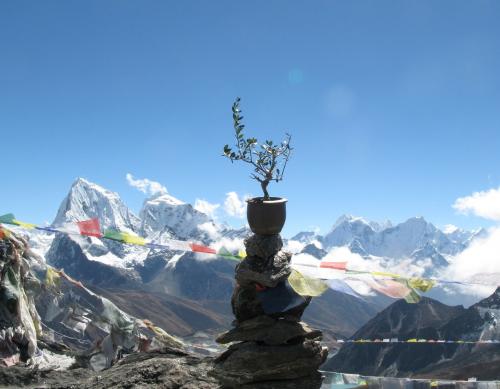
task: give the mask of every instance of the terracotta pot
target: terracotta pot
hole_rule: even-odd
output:
[[[286,218],[286,206],[287,198],[272,197],[268,200],[264,200],[261,196],[247,200],[247,219],[252,232],[261,235],[272,235],[280,233],[284,225]]]

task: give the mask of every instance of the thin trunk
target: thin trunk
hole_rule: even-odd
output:
[[[269,194],[267,190],[267,187],[270,181],[271,180],[264,180],[262,181],[261,182],[261,187],[263,191],[264,195],[264,200],[269,200],[270,198]]]

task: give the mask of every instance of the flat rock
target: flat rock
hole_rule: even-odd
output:
[[[296,322],[280,319],[276,319],[266,316],[259,316],[239,323],[238,326],[220,335],[216,340],[219,343],[223,344],[240,341],[250,341],[261,342],[267,345],[280,345],[301,337],[309,339],[321,339],[322,333],[318,330],[312,329],[303,322]]]
[[[246,384],[280,380],[293,380],[305,377],[311,377],[326,359],[328,352],[327,348],[322,347],[318,341],[310,340],[305,340],[297,344],[274,346],[260,345],[253,342],[248,342],[233,344],[215,360],[215,367],[209,374],[217,378],[225,387],[236,387]]]

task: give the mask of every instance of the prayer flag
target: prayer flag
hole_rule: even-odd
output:
[[[412,288],[420,290],[422,292],[426,292],[433,288],[436,282],[430,279],[416,278],[410,278],[408,281],[409,286]]]
[[[116,230],[112,229],[107,229],[109,230],[106,230],[103,237],[107,239],[123,242],[123,238],[122,233]]]
[[[140,245],[144,246],[146,243],[145,239],[141,237],[125,232],[118,231],[111,229],[109,229],[105,231],[104,238],[113,240],[118,241],[124,243]]]
[[[11,231],[1,226],[0,227],[0,240],[2,240],[11,236]]]
[[[340,279],[333,279],[327,281],[328,286],[333,290],[356,297],[361,299],[361,296],[357,293],[352,288],[349,284],[344,281]]]
[[[411,292],[410,288],[397,281],[393,280],[377,280],[373,279],[371,280],[366,280],[367,285],[368,285],[373,289],[387,296],[394,298],[404,298]]]
[[[0,223],[15,225],[28,229],[32,229],[36,227],[36,225],[35,224],[27,223],[16,220],[14,215],[11,213],[8,214],[0,216]]]
[[[60,276],[60,274],[51,267],[47,267],[45,279],[45,285],[54,287],[59,284]]]
[[[93,219],[77,222],[76,223],[79,229],[81,235],[88,236],[96,237],[99,238],[103,236],[101,232],[99,221],[97,218],[93,218]]]
[[[322,294],[328,289],[328,285],[322,280],[309,277],[305,276],[296,270],[293,270],[288,278],[289,283],[295,292],[302,296],[310,296],[314,297],[318,296]]]
[[[387,277],[396,279],[401,278],[401,276],[397,274],[384,272],[370,272],[371,275],[378,276]]]
[[[26,229],[32,229],[36,228],[36,225],[34,224],[22,222],[14,219],[14,224],[15,224]]]
[[[240,261],[241,259],[240,257],[236,255],[231,253],[227,248],[223,247],[221,247],[217,253],[217,255],[224,257],[231,260]]]
[[[338,270],[346,270],[347,264],[347,262],[335,262],[321,261],[319,265],[320,268],[326,268]]]
[[[131,234],[126,232],[121,232],[122,236],[123,242],[130,244],[139,245],[143,246],[146,244],[146,240],[143,238],[139,236]]]
[[[15,219],[15,216],[11,213],[9,214],[8,214],[0,216],[0,223],[11,224],[16,224],[14,223]]]
[[[215,250],[212,248],[200,245],[194,243],[190,243],[189,245],[192,251],[195,252],[213,254],[217,254],[216,250]]]

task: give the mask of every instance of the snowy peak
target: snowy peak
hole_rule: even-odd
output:
[[[312,231],[302,231],[304,232],[300,232],[291,238],[290,240],[295,241],[297,241],[306,244],[306,245],[311,243],[314,241],[321,241],[322,237],[317,234],[316,232]]]
[[[122,230],[126,230],[137,231],[140,225],[139,219],[127,207],[122,201],[118,194],[110,191],[96,184],[79,177],[72,185],[68,194],[61,204],[56,217],[53,222],[53,226],[59,226],[66,222],[79,221],[96,217],[100,219],[102,229],[111,228],[116,228]]]
[[[427,244],[432,245],[419,254],[419,259],[424,252],[433,254],[431,259],[441,263],[444,258],[438,257],[437,253],[453,255],[465,248],[462,240],[455,241],[422,217],[414,217],[394,226],[388,221],[381,224],[350,215],[343,215],[337,220],[332,229],[323,239],[325,249],[342,246],[350,247],[352,251],[364,256],[371,255],[394,258],[410,257],[416,251],[425,248]],[[431,248],[435,249],[436,253]]]
[[[362,224],[369,225],[370,223],[366,220],[364,218],[355,216],[348,214],[344,214],[339,217],[335,223],[332,228],[332,231],[336,229],[340,226],[348,224]]]
[[[344,246],[350,245],[353,240],[357,239],[361,242],[370,241],[375,233],[375,231],[365,219],[348,215],[343,215],[337,220],[332,229],[323,239],[325,247]]]
[[[140,213],[140,218],[142,222],[141,227],[142,234],[150,237],[167,232],[172,234],[176,237],[182,239],[191,239],[212,240],[216,238],[220,229],[209,216],[195,209],[191,204],[185,203],[168,194],[161,194],[146,200]]]

